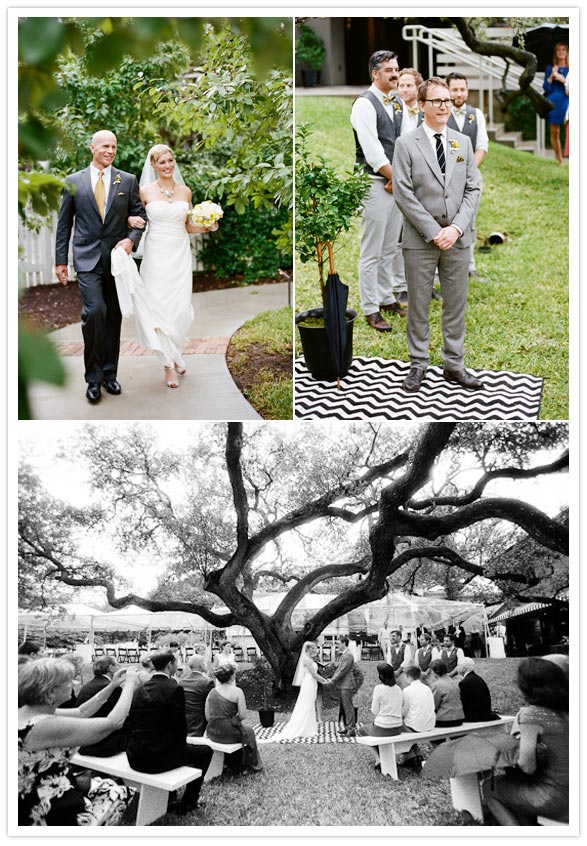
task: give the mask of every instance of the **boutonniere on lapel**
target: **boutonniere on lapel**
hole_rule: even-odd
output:
[[[394,100],[393,105],[395,112],[401,112],[402,110],[402,105],[399,103],[395,101]]]
[[[470,113],[468,117],[468,122],[471,123],[475,120],[475,115],[474,113]]]
[[[459,145],[458,141],[453,139],[453,140],[450,141],[450,144],[451,150],[457,150],[459,149]]]
[[[119,172],[113,182],[114,185],[119,185],[121,182],[121,175]]]

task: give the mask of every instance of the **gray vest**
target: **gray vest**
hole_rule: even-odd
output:
[[[389,161],[391,164],[393,158],[395,143],[400,134],[403,112],[403,105],[401,100],[397,95],[393,94],[394,104],[393,119],[392,121],[381,101],[370,91],[366,91],[361,96],[367,98],[374,106],[376,113],[378,138]],[[375,172],[366,161],[355,130],[353,129],[355,139],[356,161],[370,174],[375,176]]]
[[[466,112],[464,125],[462,131],[458,126],[452,109],[447,125],[451,128],[468,136],[471,140],[473,151],[476,149],[477,134],[478,124],[476,114],[476,109],[466,104]]]

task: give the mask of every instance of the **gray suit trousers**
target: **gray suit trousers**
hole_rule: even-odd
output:
[[[465,314],[467,301],[468,283],[469,248],[455,248],[445,251],[431,245],[422,249],[404,249],[403,253],[408,291],[407,339],[410,361],[413,366],[426,367],[429,362],[429,305],[432,293],[435,270],[438,266],[442,299],[442,357],[445,368],[455,371],[464,367]]]
[[[403,218],[396,208],[393,195],[385,191],[383,178],[375,178],[369,192],[364,200],[361,224],[361,243],[359,263],[359,285],[363,314],[368,315],[379,311],[381,305],[391,304],[397,301],[393,291],[403,288],[403,277],[394,277],[391,266],[396,264],[394,257],[400,249],[400,237]]]

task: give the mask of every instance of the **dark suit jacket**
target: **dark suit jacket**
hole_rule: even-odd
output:
[[[73,252],[74,266],[77,271],[91,271],[101,262],[103,267],[110,273],[110,253],[115,244],[125,238],[130,238],[136,248],[142,235],[142,230],[128,228],[127,221],[128,216],[139,216],[146,220],[146,212],[141,202],[136,178],[131,174],[118,170],[113,165],[104,221],[102,220],[93,194],[89,167],[67,177],[66,181],[75,188],[75,193],[64,190],[60,207],[56,237],[56,265],[67,264],[70,235],[73,227]]]
[[[135,691],[128,719],[130,733],[127,745],[127,753],[129,764],[139,771],[154,773],[163,772],[184,764],[187,730],[184,689],[163,673],[156,673]]]
[[[354,676],[352,671],[355,663],[351,650],[348,647],[342,654],[334,674],[330,681],[340,690],[355,690]]]
[[[192,736],[203,736],[207,725],[204,711],[206,699],[210,691],[214,686],[214,682],[209,677],[201,673],[179,679],[179,685],[184,689],[186,709],[186,715],[188,730],[188,734]]]
[[[459,683],[461,700],[466,722],[471,722],[486,721],[498,719],[498,715],[493,712],[491,706],[491,698],[489,689],[485,681],[473,671],[465,676]]]
[[[109,757],[126,749],[127,737],[126,725],[122,728],[114,730],[110,735],[95,743],[80,748],[81,754],[99,757]],[[82,705],[110,684],[110,679],[104,674],[93,678],[80,689],[77,699],[77,705]],[[93,716],[102,718],[107,716],[114,707],[121,695],[121,687],[114,690],[108,699]]]

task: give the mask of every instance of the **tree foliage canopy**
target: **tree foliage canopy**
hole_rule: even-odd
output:
[[[21,488],[20,537],[20,570],[22,591],[28,593],[34,572],[40,585],[51,579],[65,585],[102,588],[115,609],[134,603],[151,610],[188,610],[222,628],[236,622],[250,629],[278,676],[289,677],[293,655],[305,639],[315,638],[333,620],[352,609],[385,596],[393,579],[414,579],[414,567],[431,566],[468,576],[485,576],[508,586],[510,594],[545,596],[545,590],[560,590],[561,583],[544,582],[542,569],[511,555],[507,567],[496,568],[495,543],[485,555],[487,537],[469,541],[472,529],[487,524],[495,537],[531,537],[536,555],[555,553],[562,558],[568,554],[568,521],[504,492],[514,480],[546,479],[569,469],[565,427],[559,424],[482,425],[448,424],[378,426],[345,424],[344,428],[313,426],[278,428],[262,425],[227,424],[196,427],[181,449],[163,447],[151,429],[136,425],[125,431],[89,426],[68,447],[89,471],[93,503],[84,509],[49,495],[36,474],[25,466]],[[296,632],[291,625],[291,613],[305,594],[326,584],[337,584],[337,594]],[[141,596],[128,581],[132,562],[159,561],[162,572],[159,589]],[[287,594],[271,618],[255,606],[255,591],[270,585],[288,585]],[[113,547],[100,553],[100,539],[105,535]],[[219,601],[227,610],[210,610]]]

